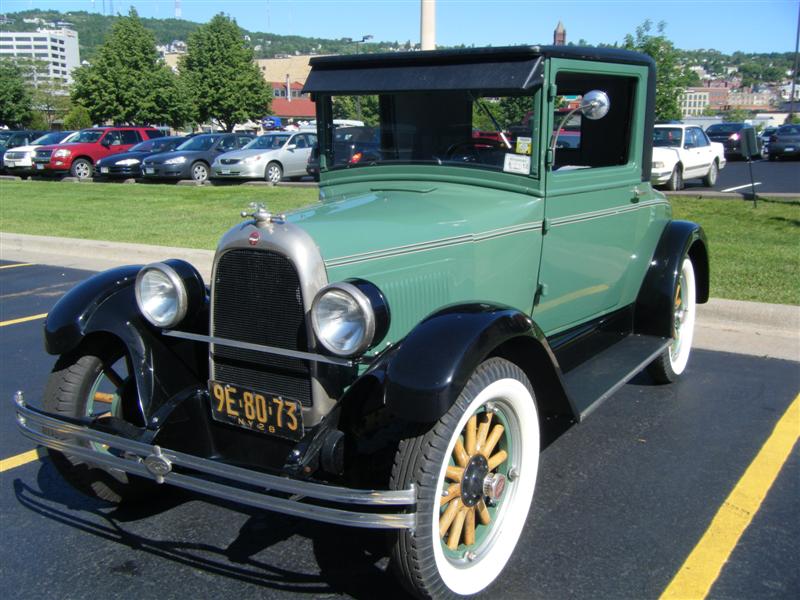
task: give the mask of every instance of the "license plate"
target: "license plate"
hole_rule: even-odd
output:
[[[155,169],[152,167],[149,167],[145,168],[145,173],[149,174],[153,174],[155,173]]]
[[[100,172],[103,173],[107,173],[109,172],[109,168],[107,167],[101,167]]]
[[[36,169],[38,170],[42,170],[44,169],[44,165],[42,164],[36,164]]]
[[[230,169],[221,169],[220,173],[223,175],[228,175],[231,173]]]
[[[302,407],[300,402],[277,395],[210,380],[209,385],[212,415],[215,420],[253,431],[274,435],[297,441],[303,437]]]
[[[17,164],[13,161],[5,159],[5,166],[8,167],[15,167],[16,165]]]

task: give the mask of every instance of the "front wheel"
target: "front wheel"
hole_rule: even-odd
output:
[[[690,258],[685,257],[683,261],[679,280],[677,284],[672,308],[673,340],[668,348],[648,366],[648,371],[653,379],[658,383],[670,383],[675,381],[684,371],[687,365],[692,345],[696,313],[696,286],[693,266]]]
[[[70,171],[72,176],[81,179],[87,179],[91,177],[93,173],[92,163],[86,159],[76,159],[72,164]]]
[[[97,341],[85,344],[75,353],[61,357],[52,371],[44,393],[44,407],[46,411],[71,418],[120,419],[124,417],[124,406],[136,404],[136,387],[129,361],[121,349],[109,341]],[[85,494],[113,503],[138,499],[147,494],[152,494],[157,485],[151,481],[131,476],[121,471],[110,471],[86,462],[76,457],[53,450],[47,450],[55,466],[66,482]],[[108,448],[97,443],[79,442],[99,453],[108,452]]]
[[[281,166],[276,162],[270,162],[267,166],[265,172],[265,179],[268,183],[276,184],[281,181],[283,176],[283,172]]]
[[[204,163],[198,162],[191,165],[191,176],[194,181],[201,182],[205,182],[208,178],[208,166]]]
[[[683,188],[683,180],[682,171],[679,165],[676,165],[673,170],[669,180],[666,185],[666,188],[671,191],[675,191],[679,190]]]
[[[406,587],[418,597],[439,598],[476,594],[494,581],[508,562],[523,529],[533,496],[539,461],[539,424],[533,389],[525,373],[510,361],[491,357],[476,369],[453,406],[426,434],[400,442],[391,476],[393,489],[406,489],[413,483],[417,491],[417,527],[399,533],[392,552],[392,563]]]
[[[706,187],[713,187],[717,181],[718,173],[718,166],[716,161],[713,161],[706,176],[703,178],[703,182]]]

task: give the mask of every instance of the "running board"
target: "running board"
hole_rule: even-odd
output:
[[[604,401],[649,364],[671,343],[672,339],[643,335],[631,334],[607,349],[563,375],[566,391],[580,422]]]

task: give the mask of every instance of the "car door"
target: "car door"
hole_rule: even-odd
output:
[[[137,144],[142,141],[140,134],[135,130],[122,130],[120,133],[120,143],[118,152],[126,152],[133,146]]]
[[[284,149],[285,162],[284,163],[284,174],[287,176],[297,176],[304,175],[311,149],[306,134],[295,134],[288,142]]]
[[[704,132],[698,127],[693,127],[692,129],[694,136],[696,147],[698,164],[697,165],[697,176],[702,177],[706,176],[715,158],[715,154],[710,141]]]
[[[683,165],[683,178],[686,179],[697,177],[702,173],[702,164],[703,162],[702,151],[698,146],[696,132],[697,128],[687,128],[684,132],[684,137],[681,152],[681,158]]]
[[[562,133],[566,129],[579,132],[571,146],[550,151],[546,173],[546,206],[539,292],[532,316],[548,336],[595,317],[632,303],[649,259],[637,251],[650,228],[647,223],[649,201],[640,203],[639,194],[650,186],[642,182],[642,159],[646,102],[644,90],[647,72],[644,67],[634,69],[601,63],[588,67],[586,63],[563,59],[550,59],[550,81],[555,81],[556,93],[551,95],[547,131]],[[562,127],[554,115],[558,101],[579,107],[582,95],[594,89],[605,91],[611,100],[607,116],[597,120],[586,119],[577,110]]]

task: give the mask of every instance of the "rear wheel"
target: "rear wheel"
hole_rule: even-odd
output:
[[[539,425],[533,390],[525,374],[512,362],[492,357],[476,369],[454,405],[426,434],[400,442],[392,474],[392,487],[406,490],[412,483],[417,491],[417,525],[414,531],[405,530],[399,534],[392,552],[392,563],[408,590],[422,598],[443,598],[475,594],[495,580],[510,558],[524,526],[533,496],[539,461]]]
[[[80,179],[87,179],[91,177],[93,173],[92,163],[86,159],[80,158],[73,161],[70,169],[71,175]]]
[[[673,340],[669,347],[656,359],[648,367],[648,371],[655,381],[659,383],[672,383],[683,373],[687,365],[692,345],[696,313],[696,290],[693,266],[690,258],[684,257],[673,303]]]
[[[713,161],[706,176],[703,178],[703,182],[706,187],[713,187],[717,181],[718,173],[718,165],[716,161]]]
[[[50,376],[44,395],[44,407],[48,412],[74,418],[121,419],[123,415],[123,405],[127,402],[135,401],[136,386],[127,357],[121,349],[109,341],[99,341],[83,346],[73,354],[61,356]],[[68,483],[85,494],[113,503],[136,499],[147,493],[152,494],[157,484],[119,471],[110,471],[86,462],[79,458],[53,450],[47,450],[55,466]],[[108,448],[100,444],[85,442],[77,442],[98,452],[108,452]],[[59,436],[69,440],[68,434]]]

